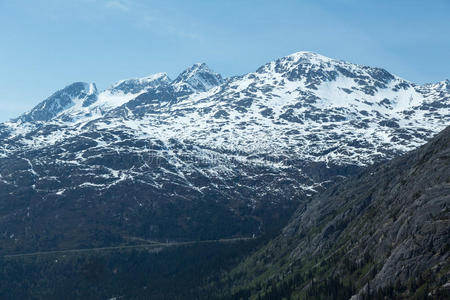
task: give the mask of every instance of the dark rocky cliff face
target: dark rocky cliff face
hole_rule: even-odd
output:
[[[378,296],[413,298],[426,290],[433,298],[445,295],[449,280],[450,254],[450,126],[425,145],[402,157],[381,165],[371,167],[358,176],[331,188],[313,198],[310,203],[299,208],[282,234],[236,269],[234,274],[249,278],[240,282],[241,286],[254,286],[246,290],[254,294],[269,295],[271,291],[284,284],[290,296],[302,298],[313,295],[320,297],[322,290],[343,299],[353,293],[352,300]],[[341,290],[349,289],[349,293],[343,295],[333,294],[331,288],[339,283]],[[285,283],[292,281],[295,276],[301,276],[302,280],[293,286]],[[256,280],[260,285],[249,284],[250,280]],[[330,284],[332,278],[338,283]],[[312,281],[317,286],[311,287]]]

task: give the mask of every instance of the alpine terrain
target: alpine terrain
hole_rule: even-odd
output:
[[[396,157],[423,144],[450,123],[450,84],[448,80],[432,84],[418,85],[400,78],[383,69],[357,65],[308,52],[299,52],[268,63],[251,73],[227,79],[209,69],[205,64],[195,64],[173,79],[162,73],[142,78],[119,81],[108,89],[99,92],[94,83],[74,83],[58,91],[26,113],[0,126],[0,251],[4,254],[38,251],[109,246],[130,243],[137,239],[159,241],[188,241],[261,236],[275,231],[285,225],[299,203],[303,203],[317,192],[369,165]],[[367,210],[377,193],[369,189],[360,210],[350,210],[342,222],[329,229],[324,250],[337,237],[336,230],[348,223],[347,217]],[[380,249],[371,259],[397,254],[395,245],[376,244]],[[400,211],[390,210],[392,222],[404,218]],[[371,247],[372,240],[363,241],[354,247]],[[295,253],[314,252],[313,248],[299,248]],[[298,232],[297,226],[291,225],[285,234]],[[330,217],[340,213],[339,201]],[[408,239],[408,243],[421,242],[419,235],[414,239]],[[381,286],[382,274],[373,283]],[[301,213],[297,218],[311,218]],[[440,211],[432,209],[433,217]]]

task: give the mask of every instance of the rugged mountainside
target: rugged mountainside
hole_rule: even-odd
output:
[[[445,299],[450,295],[450,126],[421,148],[392,161],[370,167],[356,177],[336,185],[317,195],[307,204],[301,206],[279,236],[233,271],[228,280],[237,287],[236,298],[248,296],[277,299],[283,298],[346,299],[353,295],[352,299],[392,299],[400,297],[407,299],[424,299],[430,294],[430,298]]]
[[[0,124],[0,223],[0,247],[6,252],[53,248],[115,244],[129,237],[185,240],[260,235],[283,224],[298,203],[334,180],[350,174],[371,163],[392,158],[424,143],[450,121],[450,84],[448,80],[439,83],[419,86],[397,77],[382,69],[356,65],[308,52],[299,52],[269,63],[252,73],[227,79],[212,71],[204,64],[197,64],[184,71],[173,81],[163,72],[143,78],[120,81],[105,91],[97,91],[95,84],[75,83],[57,92],[27,113],[12,121]]]

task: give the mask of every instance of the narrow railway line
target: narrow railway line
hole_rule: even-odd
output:
[[[62,255],[79,254],[97,252],[107,251],[122,250],[133,249],[154,248],[175,247],[180,246],[200,244],[215,243],[230,243],[256,239],[252,237],[242,237],[240,238],[219,239],[215,240],[192,241],[180,242],[165,242],[167,243],[153,241],[149,241],[143,244],[131,245],[111,246],[107,247],[87,248],[73,249],[59,250],[41,251],[25,253],[9,254],[0,256],[4,259],[11,259],[16,258],[37,256],[54,255]]]

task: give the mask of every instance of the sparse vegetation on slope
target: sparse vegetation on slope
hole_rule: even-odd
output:
[[[223,278],[223,283],[231,292],[224,291],[225,298],[248,299],[347,299],[354,295],[354,299],[392,299],[397,298],[420,299],[442,299],[449,296],[450,264],[450,126],[424,146],[402,157],[381,165],[371,167],[356,177],[329,189],[311,200],[307,205],[300,207],[281,235],[247,259]]]

